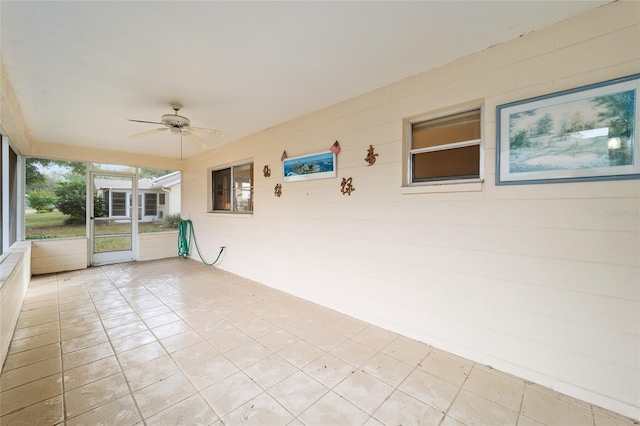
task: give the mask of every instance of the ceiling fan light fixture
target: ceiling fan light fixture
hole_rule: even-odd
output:
[[[188,118],[175,114],[166,114],[161,117],[161,123],[166,126],[173,128],[181,128],[190,126],[190,121]]]

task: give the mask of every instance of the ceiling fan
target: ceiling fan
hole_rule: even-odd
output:
[[[183,116],[177,114],[183,106],[179,104],[172,104],[171,107],[175,112],[172,114],[165,114],[161,116],[160,122],[142,120],[128,119],[128,121],[140,123],[162,125],[162,127],[131,135],[130,138],[140,138],[168,130],[175,134],[179,134],[185,137],[194,143],[199,144],[202,149],[208,148],[207,143],[192,133],[197,132],[218,136],[224,136],[224,134],[218,130],[191,126],[190,120]]]

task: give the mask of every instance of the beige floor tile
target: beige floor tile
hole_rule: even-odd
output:
[[[14,348],[27,349],[8,355],[0,380],[0,424],[55,424],[63,419],[63,397],[66,397],[67,425],[88,424],[229,424],[363,424],[370,426],[401,424],[456,426],[482,423],[533,426],[569,425],[634,426],[634,421],[498,371],[366,323],[197,262],[167,259],[155,262],[139,262],[91,268],[78,272],[33,278],[14,338]],[[29,350],[49,335],[58,334],[63,340]],[[520,400],[524,401],[521,414],[517,412]],[[147,417],[142,418],[138,403]],[[63,376],[66,388],[62,396]]]
[[[65,369],[64,378],[65,391],[69,391],[76,388],[120,372],[120,367],[115,356],[111,356],[71,369]]]
[[[422,402],[443,412],[447,410],[453,401],[459,391],[458,387],[437,377],[423,371],[416,369],[408,376],[404,382],[400,385],[398,389],[405,393]]]
[[[71,369],[109,356],[114,355],[111,345],[107,342],[96,345],[65,354],[62,356],[63,364],[65,369]]]
[[[468,426],[463,423],[451,417],[447,416],[445,416],[445,417],[442,421],[439,426]]]
[[[194,330],[186,322],[182,320],[178,320],[158,327],[152,328],[151,330],[155,336],[159,339],[163,339],[180,333]]]
[[[0,416],[0,425],[55,425],[60,423],[64,420],[63,399],[62,395],[59,395],[31,405],[7,415]]]
[[[85,315],[95,315],[96,319],[100,318],[99,317],[96,310],[91,301],[92,300],[88,300],[84,302],[84,306],[77,308],[69,310],[64,310],[60,309],[60,318],[63,319],[72,318]]]
[[[154,342],[117,354],[117,356],[124,371],[125,370],[131,368],[167,354],[164,348],[157,342]]]
[[[195,394],[159,412],[145,420],[147,426],[185,425],[195,426],[198,425],[210,425],[219,420],[218,417],[199,394]]]
[[[167,312],[162,314],[146,318],[144,321],[149,328],[153,328],[158,327],[182,320],[179,316],[172,312]],[[164,304],[160,306],[157,306],[151,309],[159,309],[164,308]]]
[[[288,377],[297,371],[298,369],[278,355],[274,354],[245,369],[244,370],[247,375],[264,389],[267,389]]]
[[[256,397],[237,408],[223,419],[224,423],[230,425],[287,425],[295,418],[276,401],[266,393],[262,393]]]
[[[26,298],[24,303],[23,308],[20,313],[20,318],[23,319],[49,314],[54,314],[58,312],[57,305],[48,306],[35,309],[29,308],[28,301]]]
[[[278,326],[265,320],[261,318],[258,318],[242,326],[240,329],[245,333],[254,339],[258,339],[276,331],[280,329]]]
[[[369,417],[369,415],[335,393],[330,391],[298,417],[304,424],[309,426],[318,425],[326,426],[327,425],[342,425],[363,424]]]
[[[93,382],[65,393],[66,412],[68,418],[72,418],[119,398],[129,394],[129,390],[126,384],[124,376],[120,373]]]
[[[351,340],[347,340],[342,343],[330,351],[330,354],[358,368],[372,358],[377,352],[377,351],[361,343]]]
[[[316,346],[325,351],[329,351],[333,349],[348,339],[346,337],[331,330],[323,329],[306,337],[305,340],[310,343]]]
[[[23,339],[17,340],[12,340],[9,349],[8,354],[13,354],[20,352],[37,348],[58,342],[60,341],[60,333],[56,330],[37,335]]]
[[[212,345],[206,341],[202,341],[202,342],[174,352],[171,355],[175,362],[182,367],[186,367],[190,365],[195,365],[206,360],[215,357],[221,353]]]
[[[334,323],[328,326],[327,328],[336,332],[348,338],[351,338],[355,335],[361,332],[369,326],[369,324],[359,320],[352,318],[343,316],[343,317]]]
[[[238,367],[222,355],[219,355],[196,364],[182,365],[183,370],[198,390],[204,389],[214,384],[235,374],[240,371]]]
[[[94,314],[86,314],[88,315],[74,316],[67,318],[60,318],[60,328],[63,329],[79,326],[95,322],[99,318]]]
[[[60,374],[55,374],[11,389],[0,392],[0,417],[36,403],[46,400],[58,395],[62,394],[62,379]]]
[[[518,413],[494,402],[488,400],[474,394],[463,389],[457,396],[447,414],[449,416],[465,424],[474,425],[478,424],[491,425],[512,425],[516,424],[518,417]],[[588,423],[579,423],[583,425]]]
[[[253,381],[242,372],[238,372],[231,376],[218,382],[215,384],[201,391],[201,394],[218,415],[222,418],[264,391]]]
[[[396,387],[412,372],[413,368],[407,364],[383,353],[379,353],[361,366],[362,370],[382,380],[395,387]]]
[[[287,331],[282,329],[277,330],[259,338],[256,340],[274,352],[277,352],[289,346],[298,341],[297,337]]]
[[[215,337],[211,338],[209,334],[201,332],[200,334],[221,352],[224,353],[228,352],[251,341],[251,338],[238,329],[236,328],[220,333],[215,333]]]
[[[126,352],[126,351],[137,348],[144,345],[157,341],[156,337],[149,331],[143,331],[128,336],[113,340],[111,342],[116,353]]]
[[[522,405],[522,414],[539,421],[550,426],[558,425],[577,424],[587,424],[593,422],[593,417],[590,408],[582,405],[573,404],[557,397],[553,391],[545,391],[540,387],[526,386]]]
[[[383,349],[382,352],[411,366],[418,366],[424,358],[428,355],[431,350],[431,347],[423,343],[407,338],[403,336],[399,336]]]
[[[96,317],[96,320],[91,322],[71,327],[65,328],[60,331],[62,340],[67,340],[89,334],[97,332],[104,330],[102,324]]]
[[[637,426],[638,422],[626,417],[623,417],[612,412],[601,408],[596,406],[592,406],[593,411],[595,426]]]
[[[371,325],[366,328],[352,337],[352,340],[356,341],[377,350],[381,350],[399,336],[396,333]]]
[[[60,357],[54,357],[22,367],[4,372],[0,377],[0,390],[4,391],[56,374],[61,372],[62,368]]]
[[[330,390],[300,370],[297,372],[277,384],[268,390],[268,393],[292,413],[296,416],[305,410],[317,401]]]
[[[168,307],[164,305],[154,307],[140,310],[137,311],[138,316],[144,320],[164,314],[167,314],[172,312]]]
[[[58,331],[59,327],[59,323],[56,321],[30,327],[20,328],[22,329],[16,329],[13,336],[13,340],[18,340],[36,336],[45,333],[56,331]]]
[[[378,420],[373,417],[370,417],[364,424],[363,426],[386,426]]]
[[[85,413],[67,420],[66,425],[71,426],[107,425],[128,426],[137,424],[142,421],[140,415],[131,395],[126,395],[122,397],[95,408]]]
[[[126,370],[123,372],[132,391],[135,391],[150,385],[166,378],[180,372],[179,368],[169,355],[165,355],[155,359]]]
[[[284,326],[283,328],[298,337],[304,338],[325,328],[320,324],[311,320],[305,318],[303,319],[299,319],[291,323]]]
[[[181,373],[177,373],[162,380],[154,383],[137,391],[132,393],[140,410],[145,419],[196,393],[196,389],[194,387],[185,375]]]
[[[29,317],[30,318],[24,318],[20,317],[16,325],[16,329],[18,329],[40,325],[47,323],[54,322],[58,322],[58,312],[53,312],[55,313],[50,313],[42,315]]]
[[[324,352],[318,348],[304,341],[299,341],[278,352],[279,355],[298,368],[302,368],[310,363],[324,354]]]
[[[148,329],[144,322],[138,320],[129,323],[105,329],[110,340],[114,340],[131,335],[146,331],[148,331]]]
[[[125,305],[112,308],[104,311],[100,311],[99,314],[101,320],[106,328],[110,328],[115,327],[139,320],[138,316],[133,309],[124,301]]]
[[[474,368],[469,375],[468,379],[464,384],[463,388],[480,396],[504,406],[515,411],[519,411],[525,386],[524,381],[519,383],[491,373],[481,369]]]
[[[359,370],[356,370],[344,380],[335,387],[333,391],[366,412],[372,414],[391,394],[395,389],[386,383],[370,375]]]
[[[353,366],[330,354],[324,354],[304,367],[303,371],[310,376],[327,387],[331,389],[346,378],[350,376],[355,370]]]
[[[172,353],[189,347],[194,345],[198,343],[206,342],[204,338],[197,333],[197,332],[193,330],[182,332],[168,337],[160,340],[160,342],[169,353]]]
[[[441,351],[433,349],[420,364],[418,368],[433,375],[441,378],[455,385],[460,386],[464,383],[471,370],[473,364],[462,360],[459,358]]]
[[[398,390],[396,390],[374,413],[373,417],[386,425],[438,425],[443,416],[443,412],[432,407]]]
[[[239,368],[244,369],[274,354],[273,352],[256,341],[251,341],[243,345],[227,352],[225,355],[228,359],[235,363]]]
[[[77,337],[67,340],[62,341],[62,353],[65,354],[82,349],[102,343],[108,342],[107,336],[104,331],[99,331],[97,332],[91,333],[83,336]]]
[[[6,357],[3,371],[7,371],[51,358],[60,356],[61,349],[59,343],[55,343],[49,345],[21,352],[11,355],[11,354]]]
[[[517,424],[519,426],[546,426],[545,424],[539,421],[526,416],[520,413]]]

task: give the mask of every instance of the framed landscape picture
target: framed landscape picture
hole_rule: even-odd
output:
[[[283,160],[283,178],[284,182],[288,182],[328,178],[333,178],[337,176],[336,161],[336,154],[331,151],[327,151],[319,153],[291,158],[287,158]]]
[[[612,179],[640,179],[640,146],[637,127],[640,115],[640,100],[637,92],[640,87],[640,74],[626,77],[556,93],[497,106],[496,185],[509,184],[544,183]]]

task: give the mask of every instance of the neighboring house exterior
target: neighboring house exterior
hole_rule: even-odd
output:
[[[146,178],[138,180],[138,220],[142,222],[150,222],[162,220],[167,214],[180,214],[180,187],[181,177],[180,172],[176,171],[157,178]],[[97,177],[94,181],[96,195],[105,201],[106,214],[110,217],[131,217],[132,199],[132,189],[129,180],[103,179]]]

